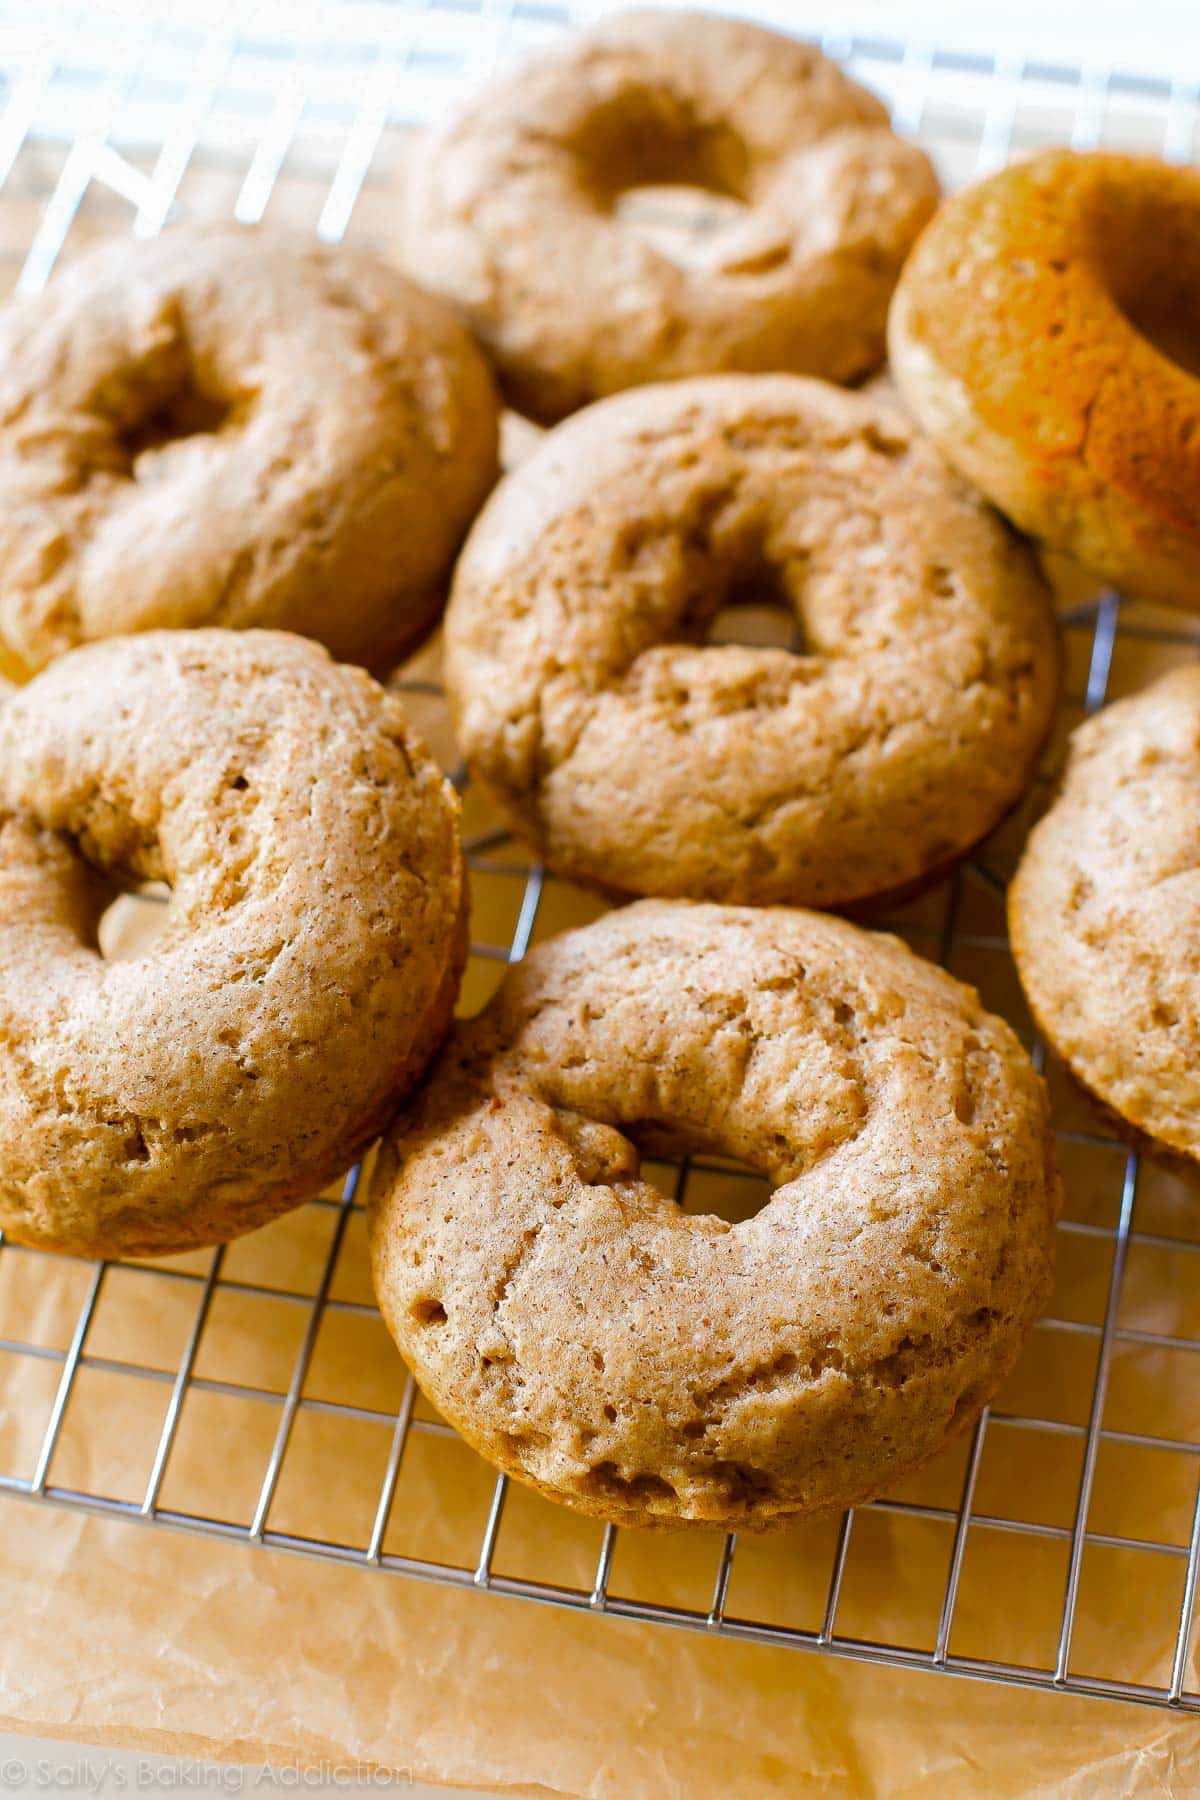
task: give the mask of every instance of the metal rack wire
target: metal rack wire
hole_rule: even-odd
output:
[[[1071,1278],[1030,1348],[1041,1378],[1019,1376],[927,1488],[876,1501],[786,1552],[790,1571],[804,1569],[805,1616],[773,1617],[752,1574],[758,1551],[727,1536],[655,1590],[667,1553],[657,1542],[625,1571],[621,1533],[574,1538],[550,1570],[511,1562],[505,1524],[529,1498],[488,1472],[471,1528],[455,1547],[404,1540],[418,1448],[459,1443],[400,1373],[393,1391],[337,1385],[321,1374],[334,1325],[373,1333],[378,1319],[354,1257],[362,1220],[357,1169],[338,1195],[311,1203],[284,1260],[258,1258],[244,1244],[159,1265],[69,1263],[7,1244],[0,1253],[0,1400],[18,1425],[2,1492],[442,1583],[855,1659],[1200,1711],[1194,1640],[1200,1552],[1200,1315],[1187,1307],[1200,1237],[1184,1192],[1125,1149],[1052,1068],[1069,1190],[1061,1252]],[[385,233],[407,132],[483,71],[566,25],[571,8],[527,0],[428,0],[428,4],[348,5],[298,39],[269,11],[167,26],[131,10],[122,36],[79,6],[33,22],[0,18],[0,256],[17,290],[38,291],[65,250],[94,232],[124,227],[151,234],[177,210],[223,208],[250,222],[282,209],[329,240]],[[1094,68],[1045,68],[916,45],[830,39],[825,44],[891,100],[901,126],[925,138],[953,182],[1038,142],[1138,144],[1180,159],[1196,154],[1198,95],[1174,82]],[[1029,808],[942,888],[888,923],[975,983],[1031,1037],[1003,939],[1002,895]],[[528,864],[468,791],[469,851],[486,923],[474,941],[466,994],[474,1004],[537,935],[579,916],[587,901]],[[1066,724],[1198,647],[1185,622],[1107,597],[1081,599],[1063,613],[1072,673]],[[371,1438],[366,1499],[352,1525],[300,1530],[287,1520],[288,1475],[310,1422]],[[1006,1576],[1002,1602],[1017,1611],[1049,1582],[1052,1624],[1039,1652],[1001,1653],[1005,1635],[973,1615],[971,1566],[980,1545],[1003,1549],[1050,1555],[1026,1593]],[[1156,1656],[1132,1667],[1081,1642],[1081,1596],[1104,1555],[1110,1608],[1160,1606]],[[138,1485],[108,1483],[87,1382],[117,1382],[147,1426]],[[253,1383],[221,1344],[237,1306],[289,1319],[284,1363]],[[197,1499],[179,1474],[197,1406],[220,1402],[229,1442],[206,1440],[237,1500]],[[893,1612],[872,1627],[855,1570],[879,1568],[873,1534],[886,1528],[894,1587],[917,1565],[923,1582],[907,1624]],[[397,681],[434,744],[452,757],[433,661],[421,659]],[[177,1323],[169,1360],[122,1341],[122,1328],[147,1294]],[[663,1175],[681,1204],[702,1211],[733,1172],[698,1159]],[[1146,1513],[1129,1472],[1150,1459],[1172,1469],[1171,1501]],[[993,1465],[1022,1473],[1027,1504],[994,1499]],[[426,1517],[442,1516],[451,1490],[429,1476]],[[919,1530],[935,1534],[937,1556],[904,1561]],[[49,1280],[52,1295],[23,1310],[21,1296]]]

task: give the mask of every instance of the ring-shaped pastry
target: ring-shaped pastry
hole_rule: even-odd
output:
[[[150,242],[114,241],[72,263],[46,291],[0,313],[0,638],[29,671],[84,641],[159,627],[272,627],[317,638],[342,660],[388,669],[427,632],[441,609],[451,560],[497,469],[497,402],[483,357],[446,306],[373,257],[266,230],[221,225],[174,227]]]
[[[1188,666],[1158,680],[1145,691],[1107,707],[1074,732],[1061,791],[1028,840],[1008,901],[1012,946],[1020,978],[1042,1033],[1086,1088],[1132,1132],[1200,1163],[1200,746],[1200,670]]]
[[[543,421],[557,419],[596,397],[649,381],[720,370],[789,370],[850,382],[882,362],[887,304],[905,255],[936,204],[937,182],[925,153],[893,134],[883,105],[811,46],[745,22],[701,13],[627,13],[570,39],[484,91],[423,144],[412,173],[407,231],[409,262],[420,279],[455,301],[492,357],[513,406]],[[737,220],[694,248],[689,267],[635,227],[617,204],[629,189],[668,184],[703,186],[743,205]]]
[[[0,1228],[21,1243],[90,1256],[152,1255],[223,1242],[311,1196],[353,1162],[423,1070],[449,1020],[465,949],[465,877],[457,836],[457,800],[395,700],[360,670],[334,664],[320,646],[286,634],[209,630],[114,639],[67,654],[0,707]],[[96,932],[117,880],[170,884],[165,930],[136,960],[104,960]]]
[[[398,1347],[431,1401],[486,1458],[554,1499],[620,1525],[757,1525],[864,1501],[923,1463],[994,1394],[1049,1293],[1059,1192],[1043,1085],[1008,1025],[983,1010],[976,994],[898,942],[823,915],[645,901],[546,943],[511,971],[483,1015],[457,1027],[415,1105],[385,1140],[373,1185],[370,1227],[375,1290]],[[731,1156],[767,1177],[774,1190],[762,1210],[737,1222],[687,1213],[639,1172],[640,1149]]]
[[[1049,151],[992,176],[948,201],[919,240],[896,292],[889,329],[892,370],[906,403],[950,459],[1025,531],[1132,595],[1200,610],[1200,171],[1128,154]]]
[[[555,871],[614,893],[836,906],[889,896],[935,876],[995,826],[1027,786],[1054,709],[1058,676],[1057,636],[1049,592],[1030,551],[893,405],[798,377],[714,376],[642,389],[600,402],[554,429],[496,491],[463,547],[446,619],[446,674],[459,740],[473,771],[508,821]],[[764,598],[781,600],[804,628],[804,651],[700,641],[723,604]]]

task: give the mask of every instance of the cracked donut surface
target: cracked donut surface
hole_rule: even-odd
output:
[[[889,324],[891,367],[904,399],[950,459],[1024,530],[1134,595],[1200,610],[1200,172],[1148,157],[1053,150],[1019,162],[949,199],[921,236],[896,291]]]
[[[43,293],[18,302],[0,315],[0,640],[30,670],[84,641],[158,627],[271,627],[314,636],[343,660],[387,668],[426,633],[440,610],[452,557],[497,471],[497,401],[482,356],[447,307],[371,256],[252,227],[179,226],[148,242],[114,241],[72,263]]]
[[[309,1197],[353,1163],[423,1070],[450,1018],[465,948],[465,877],[457,835],[458,802],[394,698],[316,645],[284,633],[208,631],[118,638],[68,654],[0,707],[0,1228],[18,1242],[90,1256],[161,1254],[225,1241]],[[149,880],[170,885],[165,930],[135,961],[105,961],[98,948],[97,923],[119,884]]]
[[[1200,670],[1190,667],[1170,673],[1139,694],[1110,705],[1074,732],[1061,792],[1030,836],[1008,897],[1010,932],[1018,973],[1043,1034],[1084,1085],[1130,1128],[1183,1156],[1200,1161],[1200,864]]]
[[[556,419],[594,398],[648,381],[716,370],[789,370],[852,381],[883,360],[886,308],[904,257],[937,202],[937,182],[925,153],[892,133],[884,105],[811,46],[740,20],[646,11],[606,20],[488,87],[420,147],[411,179],[407,239],[413,272],[455,301],[492,357],[512,405],[541,421]],[[632,227],[617,205],[624,190],[679,183],[710,189],[743,206],[736,221],[694,250],[693,266],[685,266]]]
[[[623,1525],[756,1525],[864,1501],[933,1455],[994,1393],[1049,1293],[1059,1192],[1043,1085],[1008,1025],[983,1010],[977,996],[898,942],[820,914],[646,900],[535,948],[476,1019],[457,1025],[415,1104],[386,1138],[371,1189],[370,1234],[376,1294],[393,1335],[426,1394],[472,1445],[509,1473],[574,1508]],[[687,1214],[640,1175],[638,1147],[731,1156],[769,1178],[774,1191],[761,1212],[738,1223]]]
[[[460,742],[473,770],[510,823],[556,871],[612,892],[835,907],[905,889],[942,870],[997,824],[1027,786],[1052,716],[1058,681],[1057,637],[1050,596],[1032,553],[893,405],[796,376],[715,376],[651,387],[600,402],[553,430],[493,495],[463,548],[446,619],[447,682]],[[700,641],[721,606],[766,595],[787,604],[804,630],[804,652]]]

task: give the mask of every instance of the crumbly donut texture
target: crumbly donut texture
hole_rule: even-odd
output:
[[[1060,795],[1030,836],[1009,896],[1010,932],[1020,977],[1043,1034],[1084,1085],[1128,1126],[1185,1157],[1200,1161],[1200,811],[1200,668],[1187,667],[1162,678],[1142,693],[1106,708],[1075,731]]]
[[[1049,151],[992,176],[948,201],[922,235],[896,292],[889,328],[892,369],[906,402],[951,460],[1023,529],[1138,597],[1200,608],[1200,171],[1134,155]]]
[[[1032,554],[895,406],[792,376],[715,376],[656,386],[603,401],[555,429],[495,493],[470,535],[458,566],[446,622],[447,680],[460,742],[474,771],[509,821],[556,871],[612,892],[835,906],[890,893],[936,873],[995,825],[1030,780],[1057,696],[1058,652],[1051,598]],[[807,652],[698,643],[721,604],[764,594],[785,598],[803,623]]]
[[[32,670],[83,641],[156,627],[278,626],[314,637],[344,660],[387,668],[423,636],[441,608],[450,563],[496,472],[498,403],[482,356],[446,306],[370,256],[264,230],[222,225],[175,227],[150,242],[113,241],[73,263],[46,291],[0,313],[0,638]]]
[[[824,915],[651,901],[629,907],[543,945],[511,972],[484,1014],[456,1028],[415,1106],[386,1139],[373,1186],[370,1225],[376,1294],[401,1351],[430,1400],[483,1455],[551,1497],[620,1525],[756,1525],[864,1501],[923,1463],[994,1394],[1049,1293],[1059,1192],[1043,1085],[1013,1033],[966,988],[898,942]],[[769,1176],[775,1191],[759,1214],[740,1223],[686,1214],[641,1176],[633,1141],[734,1157]]]
[[[457,302],[496,363],[513,406],[543,421],[559,418],[593,398],[652,380],[717,370],[792,370],[849,382],[882,362],[887,304],[906,253],[937,202],[937,180],[923,152],[892,134],[884,106],[812,47],[745,22],[702,13],[638,11],[605,21],[487,88],[419,149],[412,177],[407,238],[409,263],[419,278]],[[705,187],[744,203],[741,220],[718,236],[698,267],[685,268],[630,227],[614,208],[622,190],[671,181]]]
[[[0,707],[0,1227],[19,1242],[91,1256],[159,1254],[226,1241],[314,1194],[355,1159],[425,1067],[449,1020],[464,952],[465,896],[455,797],[393,698],[360,671],[333,663],[321,647],[287,634],[211,630],[116,639],[68,654]],[[117,880],[170,883],[167,929],[137,961],[106,962],[97,949],[97,926]]]

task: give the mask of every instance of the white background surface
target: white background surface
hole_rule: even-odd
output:
[[[1071,64],[1114,64],[1132,72],[1200,83],[1200,0],[719,0],[713,9],[740,14],[808,34],[835,32],[935,42],[944,47]],[[608,0],[583,1],[587,11],[598,14],[622,9]],[[653,0],[659,5],[684,6],[700,0]]]
[[[1093,62],[1200,86],[1200,0],[948,0],[723,0],[723,8],[804,33],[859,33],[1009,57],[1087,66]],[[261,1793],[366,1792],[421,1796],[436,1792],[424,1786],[349,1785],[343,1777],[320,1788],[293,1782],[260,1783],[257,1769],[243,1770],[239,1789],[235,1772],[165,1759],[13,1737],[0,1738],[0,1800],[7,1794]],[[209,0],[164,0],[157,6],[144,0],[110,0],[106,11],[205,19],[221,9]],[[304,0],[288,9],[292,18],[311,27],[323,8]],[[24,1764],[29,1774],[24,1787],[2,1777],[15,1764]],[[597,14],[618,8],[601,0],[578,9]],[[280,4],[263,6],[277,24],[289,15]]]

